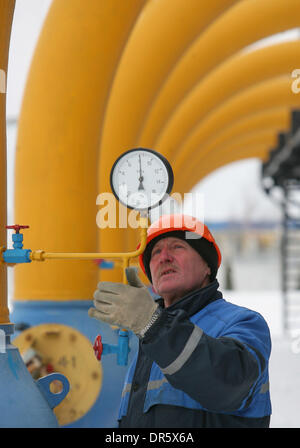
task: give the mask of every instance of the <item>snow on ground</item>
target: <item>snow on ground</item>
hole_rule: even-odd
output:
[[[300,330],[290,337],[284,335],[282,324],[282,314],[281,291],[223,291],[224,298],[231,302],[257,311],[264,317],[268,324],[270,329],[272,341],[272,349],[269,368],[270,378],[270,388],[272,407],[271,428],[300,428],[300,422]]]
[[[300,422],[300,353],[294,353],[292,348],[295,341],[285,337],[274,337],[272,352],[270,360],[270,388],[273,411],[271,422],[271,427],[276,428],[300,428]]]

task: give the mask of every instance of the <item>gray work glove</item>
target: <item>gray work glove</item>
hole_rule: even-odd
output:
[[[153,299],[148,291],[146,286],[142,283],[137,274],[137,270],[134,266],[126,269],[126,274],[128,285],[120,283],[108,282],[100,282],[94,294],[94,304],[95,308],[90,308],[88,311],[89,316],[104,322],[124,328],[132,331],[138,335],[143,336],[145,332],[153,322],[158,315],[157,311],[158,305]]]

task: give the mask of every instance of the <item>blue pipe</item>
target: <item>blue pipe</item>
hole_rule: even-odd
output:
[[[122,366],[126,366],[128,363],[128,356],[130,351],[129,342],[129,338],[128,333],[126,330],[120,329],[122,330],[119,330],[118,340],[118,344],[116,345],[109,344],[103,343],[102,346],[103,346],[102,355],[105,355],[113,353],[113,354],[117,354],[117,364]]]
[[[49,376],[44,377],[40,383],[35,382],[28,371],[22,359],[18,349],[10,343],[10,338],[14,331],[14,325],[10,324],[0,325],[0,413],[0,428],[49,428],[59,427],[57,420],[52,410],[56,406],[64,399],[69,390],[69,382],[65,376],[57,373]],[[61,381],[64,387],[60,394],[56,395],[51,392],[49,387],[54,378]]]

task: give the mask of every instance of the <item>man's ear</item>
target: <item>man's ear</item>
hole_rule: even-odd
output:
[[[211,279],[211,269],[207,264],[207,278]]]

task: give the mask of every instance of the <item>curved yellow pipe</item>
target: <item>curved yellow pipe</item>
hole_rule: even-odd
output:
[[[200,152],[196,153],[199,158],[195,158],[195,161],[201,160],[202,153],[208,154],[210,152],[217,150],[237,138],[239,138],[243,135],[253,132],[259,132],[265,129],[273,128],[274,130],[287,129],[290,124],[290,108],[286,107],[278,107],[264,110],[242,118],[242,119],[236,121],[230,126],[220,131],[217,135],[212,137],[209,142],[203,145]]]
[[[138,19],[123,54],[115,77],[106,112],[102,135],[99,164],[99,192],[111,192],[108,175],[116,158],[123,152],[135,146],[141,126],[155,96],[165,81],[167,75],[176,63],[178,58],[202,30],[227,8],[233,4],[236,0],[213,0],[209,2],[201,2],[194,0],[187,2],[180,0],[162,0],[149,2]],[[127,250],[133,250],[128,245],[135,240],[134,230],[128,229],[111,229],[105,230],[100,234],[100,252]],[[100,279],[114,281],[119,280],[120,273],[116,271],[102,271]],[[120,218],[117,213],[117,223]]]
[[[35,52],[27,82],[19,123],[16,157],[15,220],[21,224],[29,224],[31,229],[24,231],[24,248],[42,248],[49,252],[98,252],[97,241],[99,230],[96,224],[98,187],[97,182],[97,165],[102,123],[111,86],[119,60],[135,21],[145,4],[145,0],[128,0],[116,3],[110,0],[68,1],[54,0],[43,27]],[[91,299],[98,280],[98,267],[91,261],[50,261],[36,264],[15,266],[15,300],[74,300]]]
[[[189,192],[197,183],[200,180],[208,173],[221,166],[223,161],[228,159],[228,154],[236,152],[236,160],[238,160],[240,154],[242,154],[247,150],[243,148],[248,148],[262,146],[270,149],[276,145],[277,141],[277,129],[271,129],[273,128],[260,131],[253,132],[243,135],[228,143],[221,148],[213,152],[208,153],[203,159],[201,165],[197,169],[190,173],[190,177],[186,183]]]
[[[0,168],[1,172],[0,177],[0,252],[6,247],[7,239],[6,231],[7,219],[7,196],[6,141],[6,89],[1,88],[0,95]],[[6,77],[8,65],[9,44],[10,40],[11,30],[15,4],[15,0],[0,0],[0,76],[5,78],[0,84],[6,86]],[[9,323],[9,315],[7,289],[7,268],[6,264],[0,262],[0,324],[5,324]]]
[[[117,265],[123,267],[123,282],[127,283],[125,268],[129,266],[131,259],[134,259],[140,255],[144,250],[146,246],[147,240],[148,217],[143,217],[139,216],[140,224],[140,243],[138,248],[130,252],[118,253],[73,253],[69,252],[65,253],[53,252],[46,252],[42,250],[34,250],[30,253],[29,257],[31,261],[43,261],[52,259],[53,260],[90,260],[94,261],[98,259],[105,259],[114,260],[117,264],[118,259],[122,261]]]
[[[187,2],[180,0],[161,0],[149,2],[138,19],[122,56],[110,95],[103,130],[101,146],[100,185],[115,158],[122,152],[135,145],[138,133],[153,99],[165,81],[166,77],[181,55],[196,37],[219,15],[227,8],[231,6],[236,0],[213,0],[209,2],[199,2],[199,0],[191,0]]]
[[[187,147],[183,147],[182,143],[193,130],[197,126],[201,126],[201,121],[210,113],[221,104],[230,98],[252,85],[258,84],[264,80],[274,78],[280,75],[286,74],[290,75],[299,60],[300,48],[300,41],[286,42],[267,47],[248,53],[240,53],[216,68],[210,75],[197,85],[176,110],[157,143],[157,150],[163,149],[165,154],[172,160],[180,161],[188,160],[193,153]]]
[[[226,165],[234,162],[251,158],[257,158],[263,161],[266,157],[269,151],[269,147],[264,145],[260,145],[254,146],[251,145],[250,147],[242,147],[238,153],[235,148],[235,150],[227,153],[225,157],[219,161],[216,161],[213,166],[207,165],[207,169],[206,169],[201,173],[201,177],[199,180],[199,182],[205,179],[205,177],[212,173],[214,171]],[[198,191],[201,192],[201,184]]]
[[[290,109],[287,107],[280,107],[278,108],[268,109],[261,112],[255,113],[239,120],[233,122],[233,124],[227,127],[222,130],[201,146],[201,150],[196,153],[193,159],[194,166],[201,166],[203,157],[211,152],[216,159],[218,156],[218,151],[232,142],[241,137],[250,133],[257,132],[264,130],[271,130],[275,133],[278,133],[289,128],[290,122]],[[194,183],[194,179],[191,181],[191,177],[195,171],[187,164],[185,164],[183,169],[180,170],[180,182],[181,188],[185,187],[188,192],[191,187],[191,183]]]
[[[151,147],[155,147],[164,127],[180,103],[199,81],[209,74],[212,70],[225,60],[246,46],[267,36],[281,32],[299,26],[300,8],[300,2],[296,0],[246,0],[238,2],[210,25],[188,49],[176,65],[159,92],[146,119],[140,134],[139,143]],[[215,89],[222,88],[222,80],[220,78]]]
[[[247,158],[244,153],[244,149],[249,142],[249,138],[254,136],[263,135],[272,136],[271,144],[273,142],[273,138],[278,132],[285,131],[289,128],[290,122],[290,109],[286,107],[279,107],[254,114],[233,123],[233,125],[225,129],[209,142],[209,151],[206,152],[207,156],[204,160],[201,166],[205,172],[215,170],[220,162],[229,163],[232,157],[231,150],[236,152],[236,160],[240,158]],[[199,174],[198,169],[189,171],[188,176],[184,176],[180,173],[185,173],[187,167],[182,167],[178,176],[185,188],[180,190],[182,199],[184,199],[184,192],[190,191],[195,184],[199,181],[198,176]],[[257,143],[255,139],[250,139],[250,146],[245,148],[251,151],[254,144],[255,148],[261,147],[261,140]],[[130,240],[131,247],[135,247],[137,242],[135,237]],[[265,149],[270,142],[268,139],[263,147],[264,149],[263,156],[267,150]],[[192,166],[199,166],[195,159]],[[149,281],[145,278],[142,278],[146,283]],[[211,152],[215,153],[210,158]],[[230,153],[230,157],[228,160],[228,153]],[[144,275],[140,271],[140,276]],[[223,148],[226,148],[223,154]],[[211,161],[209,164],[207,160]]]
[[[185,188],[180,178],[184,170],[198,169],[196,161],[207,153],[200,148],[214,136],[216,136],[235,121],[252,114],[268,109],[281,106],[290,107],[299,106],[300,100],[300,96],[292,93],[291,86],[291,80],[289,76],[284,76],[266,81],[242,91],[239,95],[234,96],[224,103],[204,120],[198,128],[189,137],[184,143],[186,153],[190,152],[191,156],[190,160],[185,160],[185,164],[180,158],[181,150],[178,159],[173,162],[174,178],[174,191],[181,191],[181,188]]]

